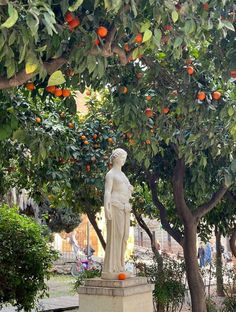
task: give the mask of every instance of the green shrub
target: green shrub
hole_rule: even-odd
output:
[[[74,285],[74,290],[77,291],[80,286],[84,285],[84,283],[85,279],[90,278],[101,277],[101,270],[97,269],[90,269],[86,270],[83,270],[78,276]]]
[[[236,310],[236,297],[227,297],[223,302],[222,312],[235,312]]]
[[[139,271],[139,275],[143,276],[147,276],[149,282],[154,284],[153,298],[155,311],[174,312],[180,310],[183,304],[185,295],[185,286],[183,282],[185,269],[183,263],[177,261],[171,258],[166,255],[163,255],[161,260],[154,258],[154,262],[150,265],[146,265],[145,263],[137,263],[136,265]]]
[[[57,257],[55,252],[49,247],[47,238],[43,237],[42,232],[42,227],[28,217],[18,214],[17,208],[10,208],[5,205],[0,207],[0,306],[7,303],[14,305],[19,310],[31,311],[38,299],[47,293],[47,287],[45,283],[45,279],[49,278],[49,272],[53,262]]]

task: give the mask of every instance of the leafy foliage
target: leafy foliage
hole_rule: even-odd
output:
[[[10,303],[17,307],[20,310],[31,311],[35,304],[36,300],[46,294],[47,290],[45,279],[49,278],[50,269],[54,260],[56,259],[56,254],[49,246],[46,238],[42,236],[42,230],[40,226],[27,217],[19,215],[16,209],[5,205],[0,207],[0,293],[0,305]]]

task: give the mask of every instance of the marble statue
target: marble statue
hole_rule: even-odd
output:
[[[118,275],[125,272],[125,263],[124,261],[127,242],[129,236],[130,218],[131,207],[130,200],[132,194],[133,188],[128,179],[121,169],[125,163],[127,156],[127,152],[120,148],[116,148],[112,153],[110,160],[112,167],[110,171],[106,174],[105,181],[104,207],[107,226],[107,243],[105,253],[104,265],[102,274],[102,278],[107,279],[117,279]],[[126,273],[127,277],[130,274]]]

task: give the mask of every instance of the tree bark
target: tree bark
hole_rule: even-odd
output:
[[[222,297],[225,296],[224,291],[223,280],[222,263],[222,259],[221,240],[221,234],[216,225],[215,228],[216,246],[216,271],[217,289],[217,295]]]
[[[202,277],[200,273],[197,257],[196,239],[197,237],[197,225],[193,223],[190,223],[184,226],[185,237],[184,238],[184,255],[186,267],[186,273],[190,292],[191,298],[192,312],[207,312],[205,293],[204,285]]]
[[[132,210],[138,223],[147,234],[150,240],[151,244],[151,248],[157,260],[160,259],[161,259],[162,266],[163,264],[162,258],[157,248],[157,246],[153,236],[148,226],[144,220],[143,219],[141,214],[133,207],[133,209]]]
[[[232,231],[232,233],[229,241],[230,247],[231,250],[233,255],[234,255],[235,258],[236,256],[236,225]]]
[[[89,220],[93,227],[97,235],[104,250],[105,250],[106,246],[106,243],[102,234],[102,232],[100,228],[99,228],[96,220],[96,216],[92,211],[88,210],[87,209],[87,213],[86,211]]]

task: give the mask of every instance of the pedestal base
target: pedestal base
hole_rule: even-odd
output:
[[[128,277],[129,278],[133,277],[132,273],[130,272],[121,272],[118,274],[118,273],[102,272],[101,278],[107,280],[116,280],[118,279],[118,275],[120,274],[121,273],[125,274],[127,280]]]
[[[87,279],[84,286],[79,287],[78,294],[79,292],[79,311],[82,312],[141,312],[153,312],[152,293],[153,285],[147,283],[147,279],[142,277],[132,277],[124,281],[115,280],[91,279]]]

